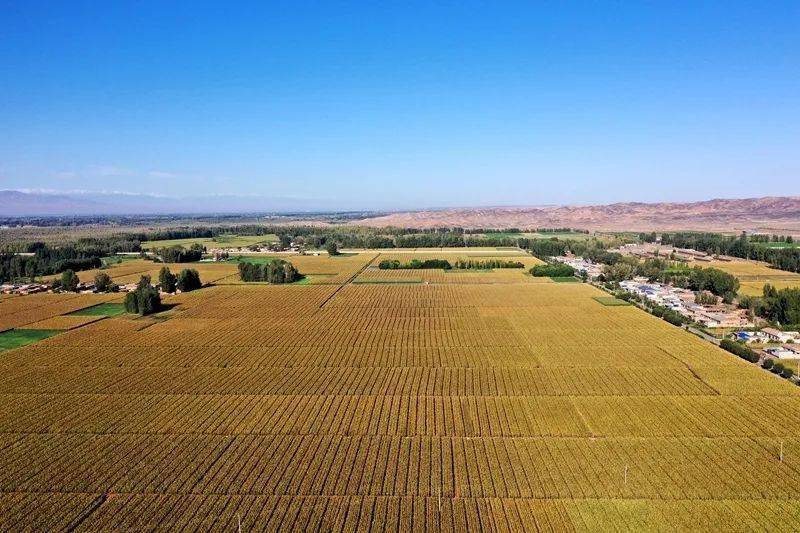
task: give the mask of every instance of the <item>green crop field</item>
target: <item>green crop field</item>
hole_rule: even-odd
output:
[[[606,306],[628,306],[632,304],[624,300],[611,296],[599,296],[592,298],[596,301]]]
[[[70,313],[70,315],[81,316],[115,316],[125,312],[125,308],[123,304],[119,303],[103,303],[89,307]]]
[[[7,330],[9,331],[0,332],[0,351],[12,349],[42,340],[62,332],[57,330],[20,329]]]

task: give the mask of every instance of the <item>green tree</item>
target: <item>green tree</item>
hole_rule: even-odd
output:
[[[126,294],[124,304],[126,312],[134,314],[138,314],[139,310],[137,297],[135,291]]]
[[[94,278],[94,283],[95,287],[98,292],[109,292],[114,289],[114,285],[112,279],[108,274],[104,272],[99,272]]]
[[[182,292],[187,292],[202,288],[202,283],[198,271],[194,269],[184,269],[178,274],[176,286]]]
[[[159,283],[162,291],[168,293],[174,293],[176,289],[177,278],[170,270],[167,266],[163,266],[159,272]]]
[[[61,276],[61,286],[62,290],[76,292],[80,281],[76,273],[73,270],[69,269],[63,272]]]
[[[333,240],[328,240],[326,244],[326,250],[330,257],[331,256],[335,256],[340,254],[338,247],[337,242]]]
[[[161,308],[161,302],[159,292],[151,285],[149,276],[142,276],[135,290],[127,294],[125,300],[125,308],[127,312],[139,314],[143,316],[159,311]]]

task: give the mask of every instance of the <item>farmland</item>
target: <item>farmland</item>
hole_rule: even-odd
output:
[[[653,530],[797,530],[800,520],[800,389],[632,306],[612,305],[606,294],[587,285],[532,278],[519,269],[472,272],[381,271],[371,268],[383,258],[412,255],[374,252],[343,257],[287,256],[305,274],[327,275],[327,282],[296,286],[243,285],[222,274],[236,264],[220,264],[216,285],[169,298],[170,315],[159,319],[68,314],[103,301],[26,296],[0,300],[0,316],[25,316],[18,327],[66,315],[89,322],[26,346],[0,353],[0,530],[148,530],[175,529],[259,530],[513,530],[540,531]]]
[[[149,250],[172,246],[178,246],[189,247],[194,244],[199,244],[204,246],[209,249],[216,248],[245,248],[252,245],[274,242],[278,240],[277,236],[273,234],[271,235],[241,236],[237,235],[220,235],[213,237],[180,239],[147,241],[142,243],[142,249]]]
[[[731,261],[712,261],[709,265],[727,272],[737,277],[740,281],[739,293],[752,296],[758,296],[762,294],[764,285],[769,284],[778,289],[800,287],[800,274],[774,269],[765,264],[752,261],[738,260]]]

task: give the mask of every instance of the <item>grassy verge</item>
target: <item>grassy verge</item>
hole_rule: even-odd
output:
[[[280,257],[260,256],[235,256],[227,259],[223,262],[236,264],[244,262],[255,264],[268,264],[278,259],[282,259]]]
[[[567,277],[550,277],[551,280],[558,283],[577,283],[582,281],[580,279],[573,276],[569,276]]]
[[[0,351],[12,349],[39,341],[55,335],[62,332],[58,330],[13,329],[0,333]]]

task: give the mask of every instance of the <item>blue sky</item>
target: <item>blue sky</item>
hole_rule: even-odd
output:
[[[338,207],[385,208],[677,200],[800,194],[800,2],[409,2],[329,3],[285,2],[231,3],[177,2],[3,2],[0,8],[0,70],[0,188],[142,192],[167,195],[238,194],[313,199]]]

